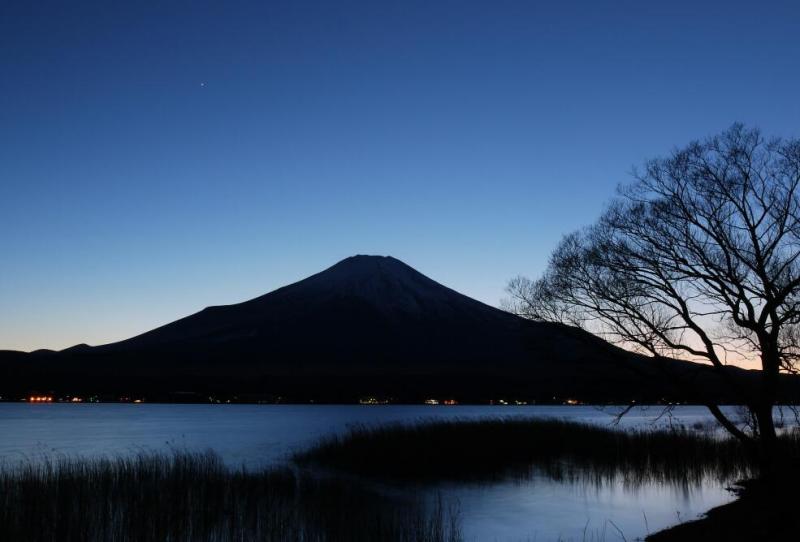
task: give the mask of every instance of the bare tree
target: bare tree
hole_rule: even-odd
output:
[[[642,170],[634,172],[634,182],[619,189],[618,196],[594,225],[566,236],[552,255],[546,274],[535,282],[520,277],[509,282],[510,310],[535,319],[556,320],[578,325],[657,358],[683,357],[712,364],[746,406],[754,422],[748,431],[740,427],[713,404],[708,405],[715,418],[736,437],[755,445],[764,458],[774,459],[776,436],[773,407],[777,401],[780,373],[797,371],[800,336],[800,225],[800,140],[765,139],[759,131],[737,124],[719,135],[674,151],[668,157],[647,161]],[[754,363],[760,368],[759,385],[745,386],[725,369],[732,360]]]

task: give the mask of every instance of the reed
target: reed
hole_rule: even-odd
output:
[[[354,426],[345,435],[328,437],[310,448],[295,454],[294,461],[301,465],[316,465],[372,478],[417,482],[460,481],[481,481],[513,477],[526,477],[539,473],[558,480],[587,480],[601,483],[618,479],[629,485],[649,482],[678,484],[695,483],[711,478],[724,482],[754,476],[756,468],[745,448],[736,440],[684,429],[656,430],[626,430],[552,419],[501,418],[503,419],[428,421],[412,424],[394,424],[379,426]],[[780,444],[796,457],[800,442],[797,433],[787,433]]]
[[[415,499],[395,500],[335,478],[319,477],[282,467],[255,472],[228,469],[215,453],[180,453],[169,454],[143,454],[131,457],[90,460],[65,458],[47,462],[38,462],[0,471],[0,540],[19,541],[212,541],[353,541],[454,542],[460,539],[457,518],[442,506],[427,507]]]

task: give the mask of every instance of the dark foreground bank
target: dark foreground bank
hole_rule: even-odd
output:
[[[419,501],[391,499],[342,480],[316,477],[283,467],[254,472],[227,469],[215,453],[199,454],[146,455],[108,460],[64,460],[43,464],[30,464],[18,469],[0,471],[0,540],[33,542],[156,541],[320,541],[352,541],[455,542],[460,540],[457,517],[442,505],[426,507]]]

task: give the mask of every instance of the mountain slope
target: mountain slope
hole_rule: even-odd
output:
[[[425,338],[466,329],[484,329],[485,333],[504,333],[521,325],[515,317],[462,295],[437,283],[392,257],[354,256],[306,279],[249,301],[233,305],[210,307],[198,313],[125,341],[99,348],[106,351],[167,349],[202,357],[204,352],[221,348],[232,348],[238,352],[269,353],[290,359],[298,359],[321,355],[327,358],[355,360],[367,347],[381,345],[381,356],[406,355],[421,348],[412,339],[423,340],[427,348],[444,346],[427,342]],[[465,359],[462,352],[452,351],[455,359]]]
[[[652,364],[579,329],[558,324],[527,321],[479,302],[439,284],[392,257],[354,256],[303,280],[240,304],[213,307],[127,340],[97,347],[81,345],[55,354],[30,355],[23,363],[18,356],[4,366],[13,386],[71,390],[136,391],[156,393],[178,390],[201,392],[246,392],[304,399],[351,400],[360,395],[379,394],[414,400],[426,395],[451,395],[473,400],[504,396],[544,399],[574,395],[589,400],[657,399],[665,395],[690,394],[667,386]],[[705,367],[675,361],[670,370],[708,372]]]

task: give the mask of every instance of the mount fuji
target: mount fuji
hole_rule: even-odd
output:
[[[127,340],[95,347],[80,345],[59,352],[1,353],[0,360],[1,391],[43,389],[69,392],[101,390],[110,393],[145,393],[156,395],[176,392],[253,394],[299,400],[350,401],[365,395],[377,395],[412,401],[428,396],[451,396],[466,400],[484,400],[497,397],[517,397],[543,401],[575,396],[587,401],[632,400],[655,400],[673,392],[657,379],[652,364],[642,357],[616,347],[583,330],[555,323],[532,322],[469,298],[438,283],[391,256],[352,256],[317,274],[248,301],[231,305],[214,306]],[[672,369],[707,371],[704,365],[674,361]]]

